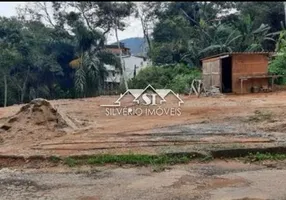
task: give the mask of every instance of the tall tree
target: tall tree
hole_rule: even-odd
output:
[[[14,18],[9,19],[1,16],[0,21],[0,42],[1,40],[0,47],[1,51],[0,52],[0,71],[2,75],[4,83],[4,107],[8,106],[7,105],[8,91],[8,80],[10,73],[10,69],[19,62],[19,55],[16,48],[16,44],[20,42],[20,32],[21,24],[17,22],[18,21]]]
[[[152,30],[156,21],[157,21],[157,13],[161,12],[166,4],[167,3],[161,2],[137,2],[137,7],[135,15],[137,19],[138,18],[139,18],[141,23],[143,34],[144,37],[147,42],[149,51],[152,51],[151,37],[150,33]]]
[[[248,14],[234,13],[227,12],[230,7],[237,6],[237,3],[219,2],[194,2],[190,3],[182,2],[169,3],[168,8],[162,11],[158,15],[159,21],[155,26],[153,32],[153,43],[154,43],[152,60],[156,64],[167,64],[184,62],[194,66],[200,66],[199,60],[203,57],[223,52],[240,51],[264,51],[270,50],[269,45],[275,44],[273,37],[278,33],[271,33],[271,27],[265,23],[259,23]]]
[[[268,25],[270,27],[269,32],[274,33],[282,30],[281,22],[285,27],[285,15],[283,2],[261,1],[263,2],[254,1],[252,2],[237,2],[236,4],[236,8],[240,13],[243,17],[249,15],[251,20],[252,22],[253,20],[254,27],[258,27],[262,24]],[[266,42],[264,46],[270,51],[274,51],[275,47],[275,45],[273,42],[269,41],[270,42]],[[278,39],[278,35],[273,38]]]
[[[124,19],[125,19],[131,15],[135,11],[134,8],[134,3],[129,2],[125,3],[119,2],[96,2],[95,1],[94,6],[98,6],[99,10],[97,14],[98,17],[97,26],[102,28],[105,30],[114,30],[117,42],[118,47],[120,52],[120,59],[122,67],[123,73],[123,79],[126,90],[128,89],[128,84],[125,69],[124,63],[122,57],[122,51],[118,35],[118,30],[124,30],[126,26],[126,23],[124,23]]]

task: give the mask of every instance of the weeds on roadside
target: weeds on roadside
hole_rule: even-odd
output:
[[[147,165],[154,164],[152,165],[165,164],[170,164],[185,163],[191,160],[192,159],[191,157],[183,156],[178,156],[158,155],[142,155],[138,154],[118,155],[111,155],[105,154],[107,155],[99,155],[91,156],[86,160],[87,164],[93,165],[94,164],[124,164],[143,165]]]
[[[101,155],[95,155],[80,157],[70,157],[63,159],[63,164],[65,164],[71,167],[73,167],[77,165],[94,165],[113,164],[120,165],[129,164],[139,166],[145,166],[149,165],[153,166],[155,171],[159,171],[164,169],[166,164],[167,165],[180,164],[187,163],[197,157],[194,155],[164,155],[166,154],[160,155],[145,155],[137,154],[117,155],[103,154]],[[52,162],[57,162],[57,158],[51,158],[49,159],[54,161]]]
[[[65,158],[64,160],[64,164],[68,165],[69,167],[73,167],[77,165],[78,163],[78,161],[76,159],[68,157],[69,158]]]
[[[56,156],[52,156],[48,158],[50,159],[49,160],[54,163],[57,163],[61,161],[61,158],[60,158]]]
[[[250,153],[249,154],[246,158],[252,162],[258,161],[269,160],[285,160],[286,158],[286,154],[276,154],[278,153],[272,154],[268,152],[269,153],[261,153],[257,152],[256,154]]]

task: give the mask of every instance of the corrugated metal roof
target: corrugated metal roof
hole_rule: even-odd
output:
[[[255,54],[258,55],[256,54],[264,55],[268,55],[275,54],[275,52],[225,52],[227,53],[223,53],[207,57],[206,57],[200,60],[203,60],[201,61],[205,60],[218,57],[228,55],[251,55]]]

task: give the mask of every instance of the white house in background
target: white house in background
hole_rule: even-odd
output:
[[[140,70],[150,65],[150,62],[145,57],[139,56],[127,55],[129,56],[124,56],[123,59],[124,64],[125,68],[126,77],[128,80],[133,78],[133,77],[137,75]]]
[[[120,81],[121,75],[119,70],[114,68],[116,67],[112,65],[105,65],[106,71],[107,69],[108,74],[105,80],[105,82],[110,83],[118,83],[119,85]]]
[[[141,56],[126,55],[122,57],[125,68],[125,73],[127,80],[131,79],[138,74],[140,70],[150,65],[150,63],[146,58]],[[108,74],[105,80],[106,84],[110,90],[119,86],[121,79],[123,78],[121,73],[120,75],[120,69],[115,69],[115,66],[111,65],[105,65],[106,71],[107,69]]]
[[[121,44],[122,45],[121,47],[123,55],[122,57],[125,68],[125,73],[127,80],[131,79],[138,74],[139,71],[144,68],[151,65],[150,61],[145,57],[141,56],[137,56],[131,55],[129,49],[123,46],[125,45]],[[106,90],[112,90],[117,89],[119,85],[122,78],[123,78],[118,69],[115,69],[115,66],[109,65],[105,65],[107,72],[108,70],[108,75],[105,80]],[[118,46],[114,45],[107,45],[106,48],[115,54],[119,56]]]

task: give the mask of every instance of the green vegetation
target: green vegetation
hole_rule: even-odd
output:
[[[54,163],[59,163],[61,160],[62,159],[56,156],[51,156],[50,158],[49,156],[49,161],[53,162]]]
[[[133,154],[119,155],[103,154],[98,155],[82,156],[74,156],[68,157],[63,159],[55,156],[50,157],[49,160],[54,163],[62,163],[70,167],[74,167],[78,165],[102,165],[106,164],[125,165],[127,164],[139,166],[145,166],[149,165],[153,167],[155,171],[159,171],[164,169],[166,165],[171,165],[178,164],[187,163],[201,156],[194,154],[181,154],[171,155],[167,154],[157,155],[151,155]]]
[[[188,163],[193,160],[196,160],[200,162],[209,162],[214,160],[214,156],[210,155],[203,156],[190,154],[176,154],[174,155],[170,154],[154,155],[134,154],[118,155],[104,154],[100,154],[102,155],[97,155],[68,157],[63,159],[53,156],[49,158],[49,161],[56,163],[62,163],[67,166],[72,167],[83,165],[104,165],[108,164],[119,165],[119,166],[124,165],[147,166],[151,166],[153,172],[159,172],[163,171],[168,168],[169,165],[184,164]],[[257,152],[255,153],[249,153],[245,156],[241,157],[238,157],[239,160],[243,160],[249,162],[254,162],[267,160],[271,160],[275,161],[280,160],[286,160],[286,154],[283,153]]]
[[[153,170],[157,172],[165,170],[167,165],[184,164],[196,159],[203,162],[207,162],[213,160],[213,156],[203,156],[195,154],[190,153],[178,154],[169,154],[153,155],[135,154],[129,153],[131,154],[121,155],[104,154],[85,156],[74,156],[68,157],[63,159],[63,164],[73,167],[79,165],[103,165],[107,164],[124,165],[147,166],[152,166]],[[58,158],[56,157],[53,162],[58,162]]]
[[[268,153],[270,152],[266,153],[261,153],[257,152],[256,154],[250,153],[249,154],[246,158],[248,159],[246,160],[249,160],[253,162],[255,161],[272,160],[285,160],[286,158],[286,154]]]
[[[20,8],[17,16],[8,18],[0,16],[0,106],[4,106],[26,102],[39,97],[49,99],[88,97],[100,95],[104,92],[104,81],[107,75],[105,64],[114,65],[121,73],[125,70],[122,66],[122,56],[116,56],[105,49],[107,35],[113,31],[118,45],[119,43],[118,30],[124,30],[126,26],[124,19],[130,16],[138,17],[141,22],[144,37],[149,48],[147,54],[154,66],[143,70],[129,83],[129,88],[143,88],[150,84],[157,88],[169,88],[179,93],[184,93],[186,89],[194,78],[200,77],[201,58],[222,52],[243,51],[275,51],[275,45],[280,54],[271,63],[269,71],[274,74],[285,74],[285,37],[284,22],[285,18],[283,2],[216,2],[140,2],[137,7],[134,3],[102,2],[36,2],[29,4],[24,8]],[[120,87],[126,89],[127,83],[124,77]],[[280,78],[277,83],[286,83],[286,78]],[[48,13],[49,8],[51,3],[52,12]]]
[[[35,2],[37,3],[27,4],[27,8],[20,8],[18,16],[9,18],[0,17],[0,106],[5,106],[17,103],[27,102],[35,98],[45,98],[49,99],[87,97],[100,95],[104,87],[104,80],[107,74],[104,64],[109,64],[122,71],[121,63],[119,58],[105,49],[106,38],[106,34],[117,29],[124,30],[125,24],[121,21],[133,12],[134,4],[130,3],[94,2],[49,2],[52,6],[53,14],[47,14],[48,3],[44,2]],[[70,12],[65,11],[66,6],[72,8]],[[95,12],[97,17],[94,17]]]
[[[62,158],[55,156],[49,157],[47,161],[51,162],[55,164],[62,164],[71,167],[86,165],[91,165],[100,166],[109,164],[121,166],[125,165],[140,166],[150,166],[153,172],[160,172],[168,169],[170,165],[182,164],[186,164],[192,161],[200,162],[205,163],[213,161],[217,157],[210,155],[202,155],[190,153],[178,153],[176,154],[161,154],[157,155],[135,154],[127,154],[119,155],[105,154],[91,155],[73,156]],[[267,152],[264,151],[262,152],[257,151],[256,153],[252,153],[252,151],[239,156],[227,156],[227,159],[234,159],[245,162],[254,162],[268,160],[276,161],[281,160],[286,160],[286,154],[283,152],[273,153],[269,151]],[[217,158],[219,159],[223,159],[223,155]]]
[[[280,36],[277,43],[276,50],[278,54],[276,58],[273,60],[271,62],[269,66],[269,71],[271,74],[278,75],[286,75],[286,37],[286,30],[283,30],[280,34]],[[274,81],[276,81],[276,84],[286,84],[286,77],[280,77]]]
[[[177,65],[155,66],[146,68],[140,71],[137,76],[132,79],[129,83],[131,88],[136,88],[143,89],[149,84],[150,84],[157,89],[167,88],[172,90],[177,93],[188,93],[188,90],[193,79],[200,78],[201,74],[200,70],[197,68],[191,68],[186,65],[182,64],[175,64]]]
[[[187,63],[193,66],[200,66],[199,59],[207,56],[224,52],[241,51],[245,51],[249,52],[256,51],[273,51],[275,47],[275,40],[279,32],[282,28],[280,22],[284,21],[283,3],[259,2],[175,2],[164,6],[161,10],[156,10],[158,22],[155,25],[153,32],[153,46],[151,54],[152,59],[155,65],[181,63]],[[229,8],[239,11],[235,13],[228,13]]]
[[[154,165],[171,164],[186,163],[190,161],[195,158],[193,156],[181,155],[142,155],[138,154],[116,155],[111,155],[108,154],[104,155],[97,155],[91,156],[84,158],[72,158],[79,164],[87,164],[91,165],[104,164],[115,164],[122,165],[126,164],[137,165]],[[72,159],[71,157],[70,160]]]
[[[65,158],[64,160],[64,164],[68,165],[69,167],[73,167],[77,165],[78,163],[78,161],[76,159],[68,157],[69,158]]]

